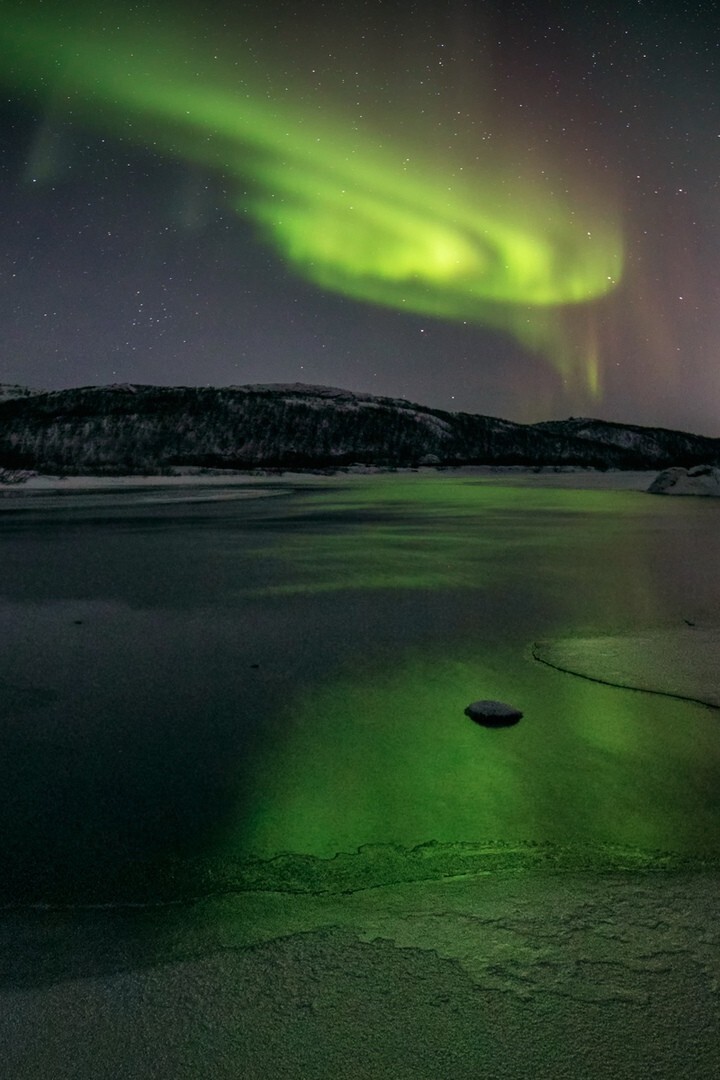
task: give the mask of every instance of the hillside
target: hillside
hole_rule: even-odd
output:
[[[45,392],[40,390],[30,388],[16,384],[0,383],[0,402],[12,398],[33,396]]]
[[[164,387],[126,384],[45,392],[24,392],[22,387],[0,398],[0,468],[34,470],[54,474],[143,474],[185,466],[224,468],[325,468],[358,463],[390,467],[426,464],[510,464],[635,469],[720,462],[720,440],[659,429],[632,427],[590,420],[573,420],[524,425],[490,417],[432,409],[403,400],[300,384],[229,387]]]
[[[675,464],[700,463],[697,459],[698,447],[702,455],[705,446],[710,455],[716,455],[720,440],[708,439],[683,432],[660,428],[651,428],[586,418],[571,418],[565,421],[547,421],[533,425],[536,429],[552,434],[562,434],[623,448],[649,459],[671,461]]]

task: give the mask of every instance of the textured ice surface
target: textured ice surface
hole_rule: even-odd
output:
[[[621,635],[538,642],[532,647],[535,658],[554,667],[597,681],[619,686],[664,694],[720,707],[720,627],[705,629],[687,626],[682,628]]]
[[[717,873],[564,874],[538,872],[388,886],[341,897],[219,897],[192,908],[193,919],[165,917],[165,963],[116,956],[114,968],[48,985],[4,990],[0,1002],[0,1037],[7,1074],[17,1080],[61,1075],[75,1078],[151,1076],[157,1080],[252,1077],[367,1080],[434,1078],[625,1078],[647,1076],[668,1080],[686,1076],[706,1080],[720,1075],[720,1048],[717,1040],[719,957],[716,899],[720,882]],[[59,913],[38,913],[37,937],[58,933]],[[90,968],[103,932],[99,926],[84,953]],[[95,915],[112,935],[114,914]],[[151,940],[162,938],[156,924]]]

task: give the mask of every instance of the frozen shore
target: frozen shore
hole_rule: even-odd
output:
[[[710,1080],[720,1074],[719,1001],[720,954],[716,925],[717,872],[570,874],[546,872],[494,875],[386,886],[339,896],[290,897],[277,893],[213,899],[195,907],[195,939],[181,939],[171,913],[165,915],[163,937],[171,958],[158,965],[132,957],[143,928],[127,935],[127,956],[117,956],[113,970],[0,990],[0,1032],[7,1075],[19,1080],[64,1076],[85,1080],[101,1076],[179,1080],[274,1077],[283,1080],[435,1080],[439,1077],[559,1080],[624,1080],[649,1075],[661,1080]],[[103,934],[113,934],[113,914],[107,913],[73,931],[87,940],[86,959]],[[49,912],[37,914],[35,932],[47,944],[57,935],[62,915]],[[159,934],[159,915],[147,916],[143,933]]]
[[[36,493],[111,492],[152,488],[243,487],[253,488],[278,482],[318,486],[343,480],[364,479],[393,476],[435,475],[439,477],[529,481],[536,485],[594,490],[645,491],[657,474],[657,470],[640,471],[545,468],[541,469],[516,466],[465,466],[454,468],[421,467],[392,470],[360,466],[334,471],[319,471],[296,472],[289,470],[206,472],[191,469],[171,475],[83,476],[58,476],[31,474],[19,481],[0,481],[0,497],[31,495]]]
[[[720,710],[720,669],[717,662],[720,652],[720,628],[684,625],[680,627],[613,636],[538,642],[533,647],[533,657],[552,667],[596,681],[630,689],[647,691],[699,702]]]

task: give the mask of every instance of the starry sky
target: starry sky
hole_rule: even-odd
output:
[[[474,2],[223,3],[219,1],[122,3],[2,0],[0,8],[0,326],[0,381],[50,388],[119,382],[220,385],[298,381],[403,397],[429,405],[530,421],[578,415],[678,428],[720,437],[720,18],[716,4]]]

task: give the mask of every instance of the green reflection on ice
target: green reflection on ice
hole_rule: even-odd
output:
[[[603,491],[560,490],[420,474],[405,478],[397,476],[353,480],[330,490],[308,491],[289,511],[288,529],[255,551],[257,559],[274,562],[276,583],[251,591],[256,595],[274,596],[325,593],[339,590],[480,588],[517,572],[518,561],[536,555],[541,558],[567,542],[568,530],[575,530],[578,544],[602,545],[629,527],[617,511],[641,512],[642,506],[633,492],[623,495]]]
[[[697,776],[719,752],[690,705],[648,697],[561,674],[532,660],[531,645],[536,637],[566,636],[584,627],[657,624],[667,617],[666,596],[657,579],[664,567],[647,553],[663,551],[656,539],[659,520],[673,513],[639,493],[549,489],[531,485],[527,478],[516,483],[418,475],[338,482],[337,489],[305,493],[290,509],[283,528],[258,556],[275,561],[273,592],[306,595],[308,621],[315,619],[315,594],[339,589],[377,591],[378,611],[393,604],[392,590],[406,589],[402,611],[426,620],[439,612],[446,592],[449,617],[443,616],[435,638],[383,657],[353,621],[367,600],[348,607],[347,634],[356,647],[355,657],[297,697],[268,757],[260,766],[245,843],[263,855],[285,850],[327,856],[368,843],[414,845],[433,839],[443,842],[499,840],[613,843],[648,849],[701,850],[715,827],[713,805],[698,794]],[[504,699],[526,714],[515,728],[492,732],[476,727],[462,712],[474,698]],[[422,601],[412,604],[412,591],[436,593],[423,616]]]
[[[481,656],[452,659],[437,652],[406,654],[394,665],[369,668],[328,681],[297,702],[284,733],[260,777],[247,839],[251,849],[267,855],[283,850],[327,856],[369,843],[413,846],[431,838],[443,842],[489,840],[614,843],[647,849],[700,850],[713,828],[712,806],[693,807],[688,814],[685,775],[707,759],[708,746],[693,745],[677,720],[693,724],[693,706],[654,700],[649,723],[647,697],[542,670],[527,656],[486,647]],[[492,731],[478,727],[462,714],[466,703],[479,696],[509,700],[526,712],[517,727]]]

